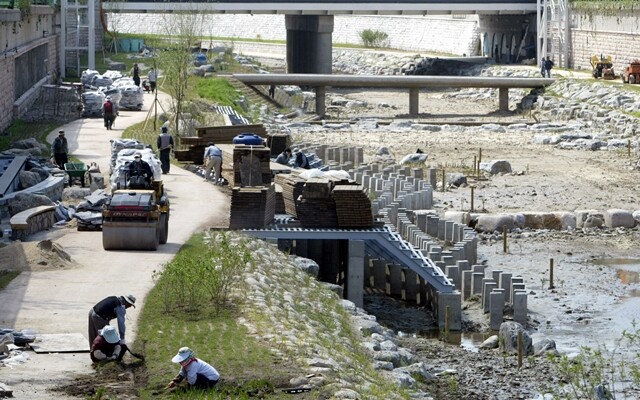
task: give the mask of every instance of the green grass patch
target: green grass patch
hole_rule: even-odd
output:
[[[10,282],[20,274],[20,271],[12,271],[0,270],[0,290],[4,289]]]
[[[187,399],[245,399],[259,393],[259,398],[277,399],[284,394],[274,392],[274,387],[288,381],[292,376],[287,366],[273,356],[269,349],[248,333],[246,328],[236,322],[239,310],[229,303],[221,309],[214,301],[200,302],[197,309],[191,310],[186,307],[175,307],[167,312],[166,281],[172,282],[175,274],[156,274],[159,278],[153,290],[149,293],[139,319],[139,329],[134,349],[143,348],[146,355],[147,379],[140,394],[142,399],[161,397]],[[193,349],[197,357],[212,364],[221,374],[221,381],[216,390],[204,392],[170,393],[163,391],[164,386],[178,373],[179,365],[171,363],[171,359],[183,345]],[[204,236],[200,234],[193,237],[186,243],[171,262],[164,267],[164,271],[179,268],[201,258],[203,254],[218,256],[229,259],[227,252],[218,253],[218,249],[224,247],[224,240],[213,243],[204,240]],[[193,286],[185,285],[180,290],[188,291],[193,290]],[[210,271],[210,278],[215,279],[215,269]],[[186,292],[187,298],[192,293]]]
[[[237,112],[242,113],[241,109],[235,102],[239,99],[239,95],[234,87],[230,84],[228,80],[224,78],[201,78],[196,81],[195,92],[198,97],[218,104],[233,107]]]
[[[48,134],[57,128],[59,123],[53,122],[48,122],[36,123],[28,122],[18,119],[11,124],[0,136],[0,151],[8,150],[13,142],[31,138],[35,138],[38,142],[46,144],[50,150],[51,143],[48,143],[46,139]]]

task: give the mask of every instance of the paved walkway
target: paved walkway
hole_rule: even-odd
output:
[[[73,269],[23,272],[0,293],[0,327],[11,327],[18,330],[29,328],[41,333],[80,333],[87,337],[87,312],[96,302],[109,295],[134,294],[137,298],[137,308],[129,308],[127,315],[127,341],[135,339],[137,317],[147,294],[153,286],[152,273],[171,259],[183,244],[195,233],[228,220],[229,204],[226,196],[213,185],[202,182],[202,178],[173,165],[170,174],[162,176],[171,202],[171,212],[168,244],[160,246],[159,251],[103,251],[101,232],[82,232],[69,228],[34,235],[29,241],[50,238],[62,246],[81,267]],[[0,381],[12,387],[17,399],[64,399],[45,390],[79,373],[92,373],[91,362],[87,353],[39,354],[28,352],[30,360],[14,369],[0,368]],[[121,111],[113,131],[107,131],[103,126],[102,119],[80,119],[60,127],[49,134],[48,140],[52,141],[59,129],[64,129],[70,144],[70,152],[85,163],[97,162],[103,172],[109,172],[110,139],[119,137],[124,128],[144,120],[152,100],[151,95],[146,94],[144,111]],[[168,96],[162,94],[159,98],[164,104],[168,104]]]

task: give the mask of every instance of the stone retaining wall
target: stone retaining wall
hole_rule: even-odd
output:
[[[56,223],[56,215],[55,217],[56,206],[41,206],[26,210],[13,216],[10,221],[11,222],[12,232],[11,239],[24,241],[29,235],[49,229]]]

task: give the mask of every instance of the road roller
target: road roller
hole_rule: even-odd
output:
[[[103,209],[102,214],[103,219],[102,224],[103,248],[107,250],[157,250],[158,246],[167,242],[169,222],[169,201],[163,187],[163,182],[152,180],[147,188],[124,187],[114,190],[110,200]]]

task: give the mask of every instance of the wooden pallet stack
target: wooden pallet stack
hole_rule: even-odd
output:
[[[232,189],[229,229],[264,229],[274,220],[276,202],[274,185],[270,185],[263,187],[236,187]]]
[[[254,186],[270,186],[272,182],[270,163],[270,148],[263,146],[235,145],[233,149],[233,156],[232,163],[223,157],[223,169],[233,170],[233,176],[229,180],[230,185],[243,187]]]
[[[371,202],[365,187],[361,185],[345,184],[336,184],[332,191],[331,195],[335,203],[338,225],[339,228],[371,228],[374,224]]]
[[[306,181],[302,189],[302,192],[296,204],[296,209],[297,217],[302,227],[311,228],[336,228],[338,224],[335,202],[331,196],[331,190],[333,186],[333,182],[327,179],[314,178]]]
[[[295,218],[297,218],[296,202],[297,204],[299,197],[302,193],[306,181],[298,176],[295,172],[290,174],[279,174],[275,175],[274,182],[282,188],[282,195],[284,203],[285,212]]]
[[[252,124],[250,125],[238,125],[222,126],[204,127],[196,128],[196,137],[180,137],[180,143],[181,147],[188,147],[185,149],[175,150],[174,155],[178,161],[187,162],[191,162],[199,165],[203,163],[203,158],[204,150],[210,141],[217,145],[224,144],[232,144],[235,136],[242,134],[255,134],[267,139],[268,133],[263,124]]]

